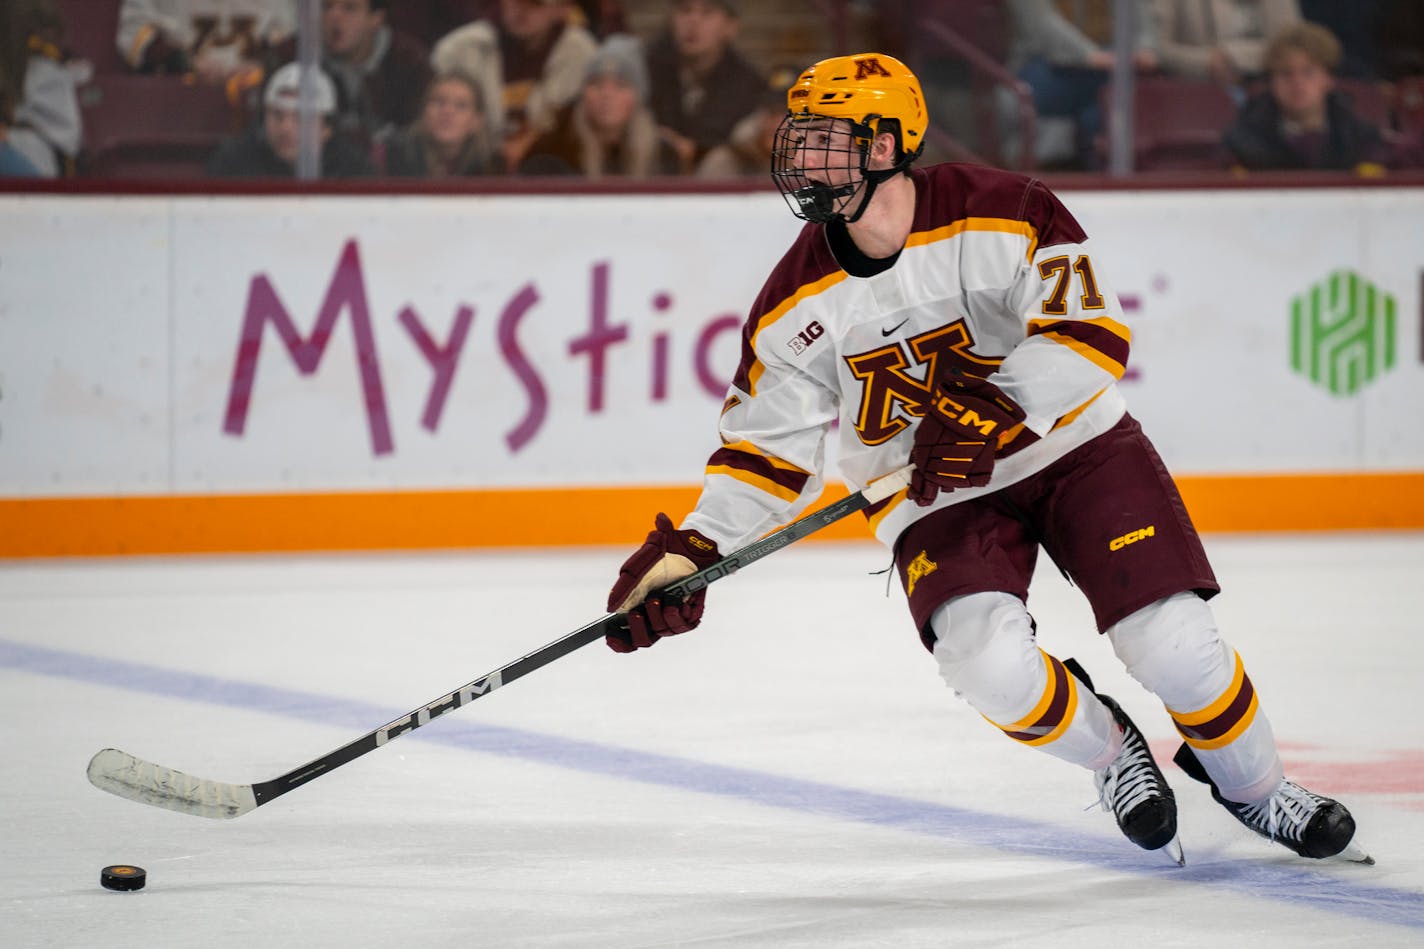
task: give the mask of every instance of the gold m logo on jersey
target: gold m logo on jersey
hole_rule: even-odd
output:
[[[1000,360],[975,356],[970,350],[974,342],[963,321],[959,320],[911,339],[906,344],[895,342],[861,354],[845,357],[851,373],[862,383],[860,403],[854,427],[860,440],[867,445],[882,444],[909,427],[912,418],[922,417],[929,394],[929,381],[938,378],[952,366],[966,370],[972,375],[983,376],[994,370]],[[916,374],[909,373],[913,364]]]
[[[914,588],[918,581],[937,569],[937,564],[929,559],[926,551],[922,550],[906,567],[906,578],[907,595],[913,594]]]
[[[1109,550],[1117,551],[1140,540],[1155,536],[1155,526],[1149,525],[1148,527],[1130,532],[1114,539],[1109,542]]]
[[[891,73],[880,64],[877,57],[868,57],[854,60],[857,69],[855,79],[862,80],[871,75],[876,75],[891,79]]]

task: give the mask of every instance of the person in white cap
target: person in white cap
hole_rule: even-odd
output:
[[[221,177],[266,177],[289,178],[294,176],[298,154],[300,126],[301,66],[293,61],[278,69],[268,81],[263,94],[263,115],[261,123],[244,133],[223,143],[209,161],[207,168],[209,175]],[[336,111],[336,91],[331,79],[318,69],[312,81],[313,107],[320,117],[318,133],[321,149],[320,177],[355,177],[374,174],[374,167],[369,155],[342,136],[333,134],[332,119]]]

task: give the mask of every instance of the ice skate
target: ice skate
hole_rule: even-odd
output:
[[[1318,859],[1335,857],[1369,865],[1374,863],[1373,859],[1354,842],[1355,823],[1348,809],[1339,802],[1310,791],[1284,778],[1271,796],[1258,802],[1243,804],[1223,798],[1200,762],[1185,742],[1173,759],[1189,776],[1210,786],[1213,797],[1243,824],[1257,834],[1279,843],[1303,857]]]
[[[1154,760],[1143,736],[1120,706],[1108,696],[1097,696],[1109,708],[1123,731],[1122,748],[1110,764],[1094,774],[1103,809],[1112,811],[1122,832],[1131,841],[1146,850],[1163,849],[1178,866],[1185,866],[1184,854],[1177,836],[1177,814],[1174,794]]]

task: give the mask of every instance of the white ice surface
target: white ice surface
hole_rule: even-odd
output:
[[[495,946],[501,947],[1424,946],[1424,594],[1424,534],[1207,539],[1225,589],[1214,605],[1225,634],[1240,650],[1282,744],[1289,773],[1351,806],[1377,867],[1307,862],[1245,832],[1173,765],[1187,869],[1131,847],[1097,808],[1090,775],[1006,740],[944,688],[910,628],[900,593],[885,594],[886,555],[873,545],[797,545],[713,587],[704,628],[628,657],[594,644],[234,821],[209,821],[127,802],[90,787],[83,774],[91,754],[109,745],[201,777],[244,783],[273,778],[596,618],[624,550],[381,556],[155,559],[0,564],[0,947]],[[1044,562],[1030,601],[1046,649],[1079,660],[1134,716],[1164,760],[1175,746],[1165,712],[1121,671],[1078,595]],[[148,888],[130,895],[100,889],[99,868],[115,862],[146,867]]]

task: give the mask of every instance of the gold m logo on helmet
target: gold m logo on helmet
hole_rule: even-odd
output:
[[[1155,535],[1155,526],[1149,525],[1148,527],[1130,532],[1114,539],[1109,542],[1109,549],[1114,552],[1138,541]]]
[[[871,75],[876,75],[891,79],[891,73],[883,66],[875,56],[861,59],[855,59],[856,71],[855,80],[862,80]]]
[[[921,579],[937,569],[937,564],[929,559],[926,551],[922,550],[908,565],[906,569],[907,581],[907,595],[913,594],[916,583]]]

